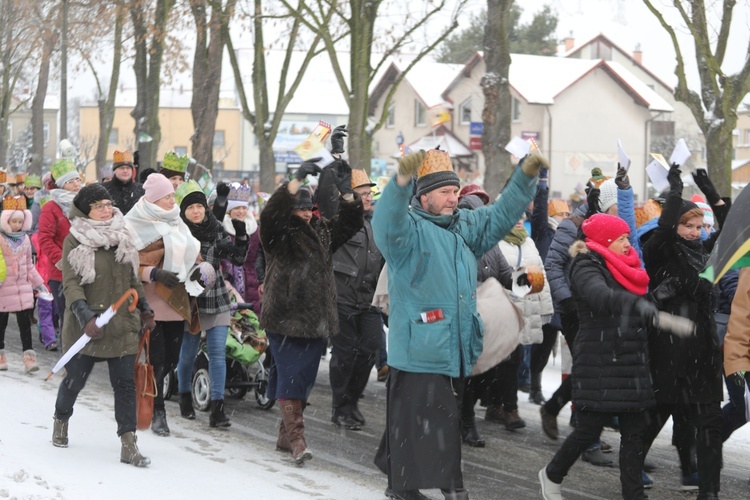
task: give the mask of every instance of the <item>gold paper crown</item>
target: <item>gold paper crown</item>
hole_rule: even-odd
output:
[[[62,158],[55,161],[51,168],[50,172],[53,179],[57,180],[67,173],[76,171],[76,166],[74,162],[70,159],[66,158]]]
[[[24,183],[25,187],[34,187],[40,189],[42,188],[42,184],[41,177],[38,177],[40,176],[34,174],[30,174],[25,178]]]
[[[567,201],[560,199],[554,199],[549,201],[548,206],[548,216],[554,216],[561,213],[570,213],[570,209]]]
[[[6,196],[3,200],[3,210],[27,210],[26,198],[22,194],[17,196]]]
[[[661,207],[658,202],[650,199],[644,203],[644,205],[635,209],[636,225],[637,228],[641,227],[642,225],[651,220],[660,216],[662,211]]]
[[[5,183],[7,180],[7,173],[4,169],[0,169],[0,183]]]
[[[196,181],[192,179],[188,181],[181,184],[175,191],[175,197],[178,204],[181,204],[182,200],[189,194],[193,192],[198,192],[204,194],[200,186]]]
[[[230,187],[230,191],[227,198],[228,201],[234,201],[246,203],[250,202],[252,192],[249,186],[245,186],[238,183],[233,183]]]
[[[182,173],[186,172],[187,167],[189,163],[189,158],[187,155],[179,156],[173,151],[170,151],[166,153],[162,162],[162,169]]]
[[[114,151],[113,158],[113,167],[126,164],[133,165],[134,159],[132,152],[129,149],[124,151]]]
[[[449,152],[436,149],[432,149],[425,152],[425,158],[420,167],[418,174],[419,178],[432,173],[446,171],[453,171],[453,169]]]
[[[9,174],[6,174],[6,178],[5,182],[10,185],[16,184],[17,183],[16,179],[16,175],[11,173],[7,173]]]
[[[19,184],[24,183],[24,182],[26,178],[26,174],[20,173],[15,175],[15,184]]]
[[[352,169],[351,187],[354,188],[365,186],[376,186],[369,178],[365,170],[361,169]]]

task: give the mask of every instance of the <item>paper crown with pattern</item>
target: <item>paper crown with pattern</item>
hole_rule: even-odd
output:
[[[113,158],[113,169],[115,169],[119,166],[126,165],[134,165],[134,158],[133,154],[130,150],[126,149],[125,151],[114,151]]]
[[[638,228],[647,222],[655,218],[660,217],[662,209],[658,202],[652,199],[648,199],[642,206],[635,209],[636,227]]]
[[[239,183],[232,183],[227,199],[229,201],[239,202],[244,203],[249,203],[251,199],[252,191],[250,187],[243,185]]]
[[[161,169],[166,170],[172,172],[185,174],[186,170],[189,163],[189,158],[187,155],[179,156],[173,151],[170,151],[165,154],[162,164]]]
[[[3,200],[3,210],[26,210],[27,208],[26,197],[22,195],[16,196],[6,196]]]
[[[50,170],[51,175],[56,181],[63,177],[64,175],[69,174],[74,172],[77,173],[76,164],[70,159],[66,158],[62,158],[55,161]]]
[[[42,189],[42,182],[41,177],[35,174],[29,174],[24,181],[25,188],[26,187]]]
[[[420,167],[418,174],[418,179],[426,175],[439,172],[453,172],[453,168],[450,156],[448,152],[437,149],[430,149],[425,152],[425,157]]]
[[[197,192],[205,196],[203,191],[196,181],[192,179],[179,185],[175,192],[175,198],[178,205],[191,193]]]
[[[566,200],[558,199],[551,199],[548,204],[548,215],[551,217],[557,215],[561,213],[570,213],[570,208]]]
[[[7,179],[7,173],[4,169],[0,169],[0,183],[6,183]]]
[[[372,182],[368,176],[365,170],[361,169],[352,169],[351,184],[351,188],[356,188],[364,186],[375,186],[375,183]]]
[[[15,182],[8,182],[11,184],[20,184],[24,183],[26,178],[26,174],[24,173],[20,173],[15,175]]]

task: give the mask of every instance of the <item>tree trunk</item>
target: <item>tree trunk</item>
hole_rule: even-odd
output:
[[[68,31],[68,22],[69,0],[62,0],[62,15],[61,44],[60,93],[60,119],[59,140],[68,139],[67,122],[68,117],[67,96],[67,73],[68,61],[67,57],[68,51],[67,35]]]
[[[108,93],[107,97],[100,95],[98,100],[99,124],[99,134],[95,159],[95,163],[98,177],[101,178],[100,173],[101,168],[105,166],[107,153],[109,145],[109,137],[111,133],[114,116],[115,106],[115,101],[120,70],[122,50],[122,41],[123,21],[124,13],[122,9],[118,8],[115,22],[113,52],[113,62]]]
[[[484,58],[486,66],[486,73],[480,82],[484,96],[482,149],[485,161],[484,188],[493,200],[500,191],[512,174],[513,168],[509,155],[503,148],[509,142],[511,130],[511,112],[512,104],[509,86],[509,67],[511,63],[509,37],[512,0],[487,0],[487,22],[485,30],[485,44]]]
[[[736,118],[733,123],[727,123],[721,127],[710,128],[704,132],[706,147],[706,159],[709,177],[720,195],[731,198],[732,192],[731,180],[732,172],[731,168],[733,147],[732,140],[733,136],[732,133],[736,125]]]
[[[44,35],[41,56],[41,62],[38,75],[38,81],[35,94],[32,100],[31,110],[32,114],[31,120],[32,130],[32,161],[28,172],[41,176],[42,165],[44,158],[44,103],[47,93],[52,52],[57,41],[57,32],[53,31],[47,31]]]

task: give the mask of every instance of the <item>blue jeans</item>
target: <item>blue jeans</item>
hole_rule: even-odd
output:
[[[211,400],[223,400],[226,378],[226,343],[228,331],[228,326],[216,326],[206,331],[207,347],[207,353],[209,361],[210,395]],[[195,335],[184,331],[177,370],[178,370],[178,389],[180,393],[190,393],[194,363],[200,346],[200,335]]]
[[[744,388],[731,383],[727,380],[726,384],[728,391],[729,401],[722,409],[722,442],[726,441],[734,431],[740,428],[746,423],[745,414]]]

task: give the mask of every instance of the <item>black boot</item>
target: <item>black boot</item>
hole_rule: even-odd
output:
[[[170,430],[167,423],[166,414],[164,409],[155,409],[153,413],[151,428],[153,433],[159,436],[165,436],[165,437],[170,435]]]
[[[209,423],[210,427],[226,428],[231,426],[231,422],[226,416],[224,412],[224,400],[211,400],[211,411],[209,419]]]
[[[472,447],[482,448],[485,447],[485,441],[479,434],[477,430],[474,417],[465,417],[464,421],[462,424],[462,436],[463,442]]]
[[[194,420],[196,417],[192,402],[192,393],[180,393],[180,399],[179,404],[180,406],[181,416],[189,420]]]
[[[531,372],[530,376],[531,378],[531,385],[529,394],[528,401],[538,405],[543,405],[546,401],[543,395],[542,391],[541,382],[542,372]]]

